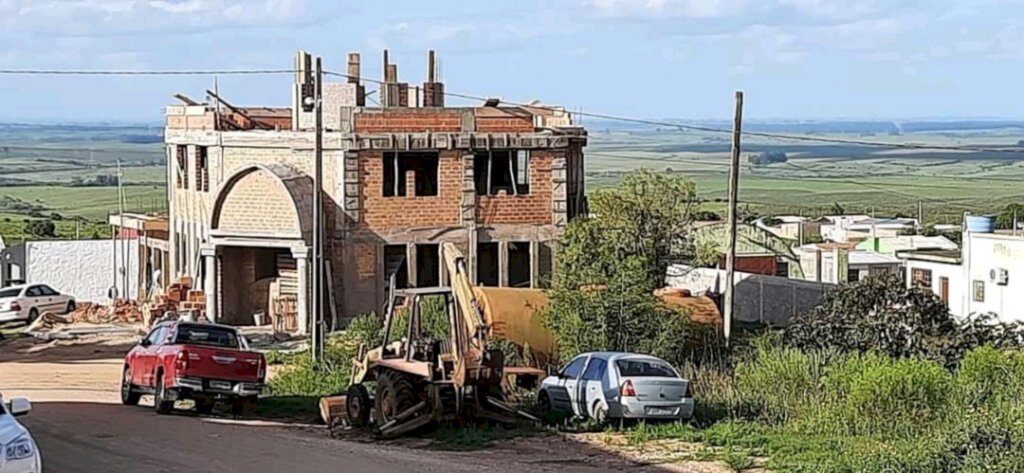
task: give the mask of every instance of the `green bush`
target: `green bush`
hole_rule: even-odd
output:
[[[902,435],[912,436],[929,431],[948,411],[954,387],[952,375],[938,364],[924,360],[908,359],[896,360],[877,358],[886,362],[876,364],[866,364],[864,372],[852,380],[848,397],[843,404],[845,418],[855,434]]]

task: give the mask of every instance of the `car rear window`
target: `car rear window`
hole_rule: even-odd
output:
[[[20,295],[21,289],[5,289],[0,291],[0,298],[5,298],[16,297]]]
[[[218,327],[190,326],[178,326],[176,338],[175,336],[174,344],[183,344],[209,346],[223,348],[230,348],[235,349],[239,348],[239,341],[236,332],[230,329]]]
[[[665,377],[674,378],[678,377],[675,372],[667,363],[655,360],[637,359],[624,359],[616,361],[616,365],[619,371],[620,376],[627,377]]]

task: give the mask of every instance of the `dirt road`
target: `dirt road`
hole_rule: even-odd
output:
[[[440,451],[434,448],[331,439],[322,428],[306,426],[262,425],[216,417],[199,417],[187,414],[157,416],[150,407],[124,407],[117,403],[121,357],[133,339],[108,338],[69,344],[65,342],[41,345],[25,340],[0,344],[0,388],[6,397],[27,397],[34,402],[33,412],[23,419],[41,448],[47,473],[137,472],[141,473],[215,471],[219,473],[274,473],[278,472],[321,473],[325,471],[407,473],[418,472],[543,471],[576,472],[659,470],[643,467],[574,442],[555,437],[513,440],[491,448],[467,452]]]

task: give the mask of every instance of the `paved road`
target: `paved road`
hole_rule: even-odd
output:
[[[471,452],[449,452],[331,439],[323,433],[293,428],[241,426],[225,419],[201,418],[183,415],[159,416],[144,407],[130,408],[114,404],[57,402],[35,404],[33,412],[23,420],[36,438],[42,452],[46,471],[57,473],[94,473],[98,472],[145,473],[195,472],[242,473],[320,473],[330,471],[358,473],[367,472],[400,473],[424,472],[543,471],[577,472],[620,471],[633,466],[602,454],[569,449],[555,445],[551,452],[523,454],[513,448]],[[558,445],[562,440],[550,440]]]
[[[175,473],[179,472],[266,473],[382,472],[387,473],[453,472],[560,472],[643,471],[634,464],[598,451],[588,445],[555,437],[533,438],[503,441],[490,448],[469,452],[446,452],[428,448],[425,441],[404,441],[398,444],[368,443],[330,438],[324,429],[274,426],[258,426],[227,419],[186,415],[159,416],[144,405],[152,402],[145,398],[141,407],[128,407],[118,404],[121,358],[134,339],[107,338],[76,342],[40,344],[28,339],[0,345],[0,390],[7,398],[28,397],[33,403],[33,411],[23,419],[35,437],[42,453],[46,473]]]

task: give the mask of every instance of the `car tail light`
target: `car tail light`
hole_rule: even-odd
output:
[[[21,307],[19,303],[17,302],[11,302],[9,307],[11,311],[20,311],[21,309]]]
[[[631,380],[627,380],[620,386],[620,397],[636,397],[636,392],[634,388],[633,384]]]

